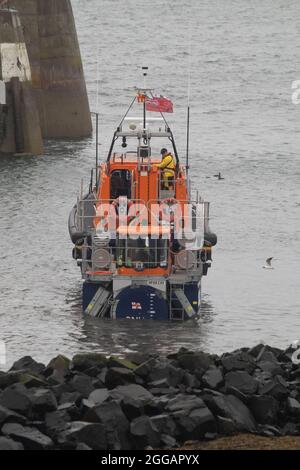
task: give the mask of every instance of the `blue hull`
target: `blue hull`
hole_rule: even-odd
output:
[[[125,288],[115,297],[113,307],[107,311],[107,318],[121,320],[123,319],[134,320],[170,321],[171,317],[171,301],[169,297],[166,298],[160,291],[150,286],[143,285],[141,286],[134,286]],[[199,311],[201,302],[200,287],[197,283],[193,283],[185,285],[184,292],[196,315]],[[99,284],[89,282],[85,282],[83,286],[83,310],[85,311],[99,289]],[[172,303],[172,308],[176,311],[182,307],[179,301],[173,298]],[[185,319],[188,319],[187,314]]]

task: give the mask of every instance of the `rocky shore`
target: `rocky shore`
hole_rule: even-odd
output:
[[[267,437],[300,436],[300,366],[292,362],[293,349],[281,350],[263,345],[259,345],[251,349],[246,348],[219,356],[182,349],[177,353],[166,357],[131,354],[126,360],[97,354],[79,354],[71,360],[59,355],[46,366],[27,356],[14,363],[9,372],[0,372],[0,450],[53,450],[58,449],[91,450],[117,450],[163,448],[169,449],[181,447],[187,441],[213,442],[219,438],[244,434]]]

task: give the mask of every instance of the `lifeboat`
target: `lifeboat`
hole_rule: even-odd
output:
[[[187,166],[181,163],[172,131],[164,115],[154,118],[147,115],[145,99],[141,100],[141,96],[147,96],[148,89],[139,89],[133,102],[115,131],[106,160],[99,165],[97,157],[96,172],[92,172],[89,190],[81,193],[70,214],[69,221],[70,236],[74,245],[73,256],[81,270],[83,281],[83,311],[88,315],[96,317],[121,320],[143,320],[182,321],[198,317],[201,310],[201,280],[207,275],[212,262],[212,248],[217,244],[217,237],[209,228],[210,204],[199,198],[191,189]],[[166,177],[166,169],[161,168],[162,158],[161,149],[165,149],[172,158],[172,169]],[[142,108],[142,117],[130,117],[134,106]]]

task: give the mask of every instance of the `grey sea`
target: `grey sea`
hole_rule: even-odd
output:
[[[300,339],[300,106],[292,103],[292,83],[299,79],[300,4],[298,0],[160,0],[72,0],[92,110],[100,113],[101,160],[105,158],[113,131],[132,96],[132,87],[141,83],[140,66],[149,65],[149,85],[174,100],[175,112],[171,120],[180,153],[184,159],[188,78],[191,73],[191,173],[194,185],[205,199],[212,202],[211,227],[219,236],[212,269],[204,280],[202,316],[198,323],[177,324],[128,322],[113,323],[83,317],[81,309],[81,275],[71,255],[72,248],[67,229],[68,214],[77,197],[82,178],[88,183],[90,169],[94,164],[94,139],[77,142],[47,142],[45,156],[26,158],[4,157],[0,159],[0,230],[1,238],[0,261],[0,338],[6,345],[8,365],[23,355],[30,355],[45,362],[58,353],[67,355],[90,350],[123,355],[131,351],[167,353],[185,347],[219,353],[262,341],[280,347]],[[271,255],[275,258],[273,271],[261,269]],[[220,171],[226,180],[218,181],[212,176]]]

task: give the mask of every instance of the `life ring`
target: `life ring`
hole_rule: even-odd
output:
[[[178,205],[178,201],[174,198],[167,198],[163,200],[162,199],[161,205],[164,205],[169,206],[169,209],[172,209],[173,206],[177,206]],[[170,222],[173,223],[174,223],[175,219],[175,213],[170,211],[168,214],[169,216],[170,214]],[[164,219],[163,218],[163,213],[161,209],[160,214],[160,220]]]
[[[122,201],[122,196],[121,196],[114,200],[112,204],[116,211],[116,223],[117,229],[120,225],[120,216],[118,210],[120,203],[124,201]],[[134,204],[132,200],[126,199],[127,203],[127,213]],[[135,218],[131,216],[131,217],[127,215],[126,221],[127,223],[127,225]],[[122,216],[125,217],[125,216],[126,215]]]

